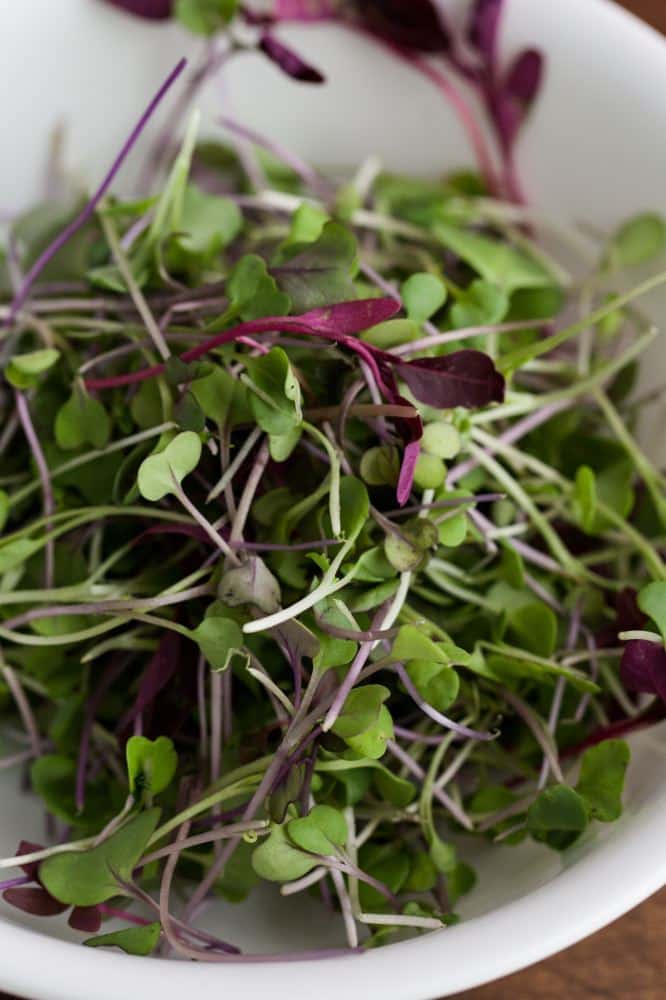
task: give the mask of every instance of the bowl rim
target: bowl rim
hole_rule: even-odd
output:
[[[662,851],[666,830],[666,789],[636,815],[622,819],[616,832],[600,849],[566,867],[560,874],[524,896],[452,928],[356,956],[346,956],[329,960],[301,960],[287,964],[276,959],[259,964],[226,963],[224,987],[238,990],[246,1000],[272,995],[273,1000],[293,1000],[295,990],[311,991],[315,966],[331,972],[318,980],[318,1000],[337,1000],[343,994],[351,1000],[368,994],[370,989],[385,1000],[421,1000],[471,989],[528,967],[574,944],[626,913],[666,884],[666,857]],[[183,992],[219,988],[220,965],[172,962],[166,979],[161,975],[166,966],[151,959],[83,948],[79,943],[59,940],[43,932],[15,924],[0,915],[3,961],[0,970],[0,988],[44,1000],[90,1000],[92,982],[97,1000],[115,1000],[120,996],[157,996],[158,979],[160,1000],[181,1000]],[[652,58],[666,62],[666,38],[614,0],[586,0],[585,17],[613,20]],[[613,879],[615,892],[600,906],[596,900],[599,885]],[[35,967],[37,955],[39,970],[49,969],[49,980],[35,993]],[[487,934],[490,944],[481,956],[478,951],[478,940]],[[580,903],[578,912],[570,912],[572,897]],[[561,920],[562,908],[568,908],[568,920]]]

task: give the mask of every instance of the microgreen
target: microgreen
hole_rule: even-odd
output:
[[[201,441],[196,433],[188,431],[180,434],[169,443],[164,450],[144,460],[139,470],[138,477],[139,490],[145,499],[158,502],[179,486],[183,479],[195,469],[201,457]]]
[[[3,885],[5,902],[44,920],[63,913],[88,944],[147,956],[164,940],[183,957],[222,961],[239,950],[193,925],[192,918],[210,892],[237,903],[267,880],[290,896],[317,887],[336,898],[351,947],[438,928],[477,878],[465,859],[471,837],[500,836],[507,850],[528,836],[559,852],[620,816],[630,750],[619,736],[664,718],[666,692],[666,573],[663,472],[634,440],[638,359],[656,336],[631,303],[666,280],[658,274],[631,289],[632,268],[656,261],[664,248],[664,220],[648,212],[617,225],[585,272],[569,274],[543,247],[549,222],[523,204],[515,145],[544,79],[545,60],[536,49],[502,52],[503,0],[470,0],[459,30],[433,3],[279,0],[267,14],[229,0],[117,0],[113,5],[152,20],[171,18],[209,42],[184,98],[147,158],[144,195],[130,201],[110,192],[116,174],[184,65],[179,63],[150,103],[97,190],[76,215],[64,198],[21,215],[11,226],[10,255],[25,276],[6,311],[0,412],[0,714],[26,741],[1,767],[28,762],[31,791],[69,834],[44,847],[26,842],[0,866],[20,870]],[[331,20],[379,45],[453,100],[483,170],[424,179],[389,174],[372,158],[353,172],[316,170],[275,141],[225,117],[223,124],[240,142],[201,141],[189,98],[221,62],[252,48],[297,82],[319,83],[323,75],[280,35],[283,20]],[[478,97],[492,128],[485,132],[465,101],[468,89]],[[155,911],[151,924],[130,909],[136,901]],[[170,888],[190,901],[173,915]],[[103,934],[107,915],[128,925]]]

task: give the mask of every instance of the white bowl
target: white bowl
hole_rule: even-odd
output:
[[[422,1000],[463,990],[515,971],[581,939],[631,908],[666,883],[666,820],[665,733],[663,727],[635,739],[625,816],[561,858],[536,845],[485,850],[473,859],[480,871],[479,888],[459,906],[467,921],[454,928],[364,955],[317,963],[215,966],[160,962],[76,947],[65,924],[28,919],[5,907],[0,918],[0,988],[41,1000],[113,1000],[123,997],[243,996],[244,1000],[284,1000],[315,991],[320,1000],[381,996],[386,1000]],[[510,0],[503,47],[507,55],[523,44],[538,44],[550,57],[546,90],[521,146],[520,160],[533,202],[563,220],[581,219],[603,226],[640,209],[666,210],[666,45],[660,37],[607,0]],[[198,47],[172,26],[143,26],[92,0],[4,0],[0,7],[5,140],[0,168],[0,212],[15,211],[37,197],[43,180],[47,135],[58,118],[70,125],[69,159],[92,180],[101,176],[144,104],[179,55]],[[366,44],[333,30],[303,29],[289,32],[332,81],[325,89],[296,86],[258,59],[246,57],[235,65],[224,87],[236,117],[280,138],[312,161],[349,164],[378,152],[388,165],[424,174],[472,161],[455,118],[426,84]],[[287,903],[269,891],[249,906],[219,908],[212,922],[234,927],[233,939],[262,951],[340,942],[337,923],[308,904]],[[39,837],[42,816],[35,802],[17,791],[17,775],[3,774],[1,783],[0,852],[11,853],[20,837]],[[662,352],[649,368],[655,385],[666,373]],[[213,87],[207,103],[212,112],[221,93]]]

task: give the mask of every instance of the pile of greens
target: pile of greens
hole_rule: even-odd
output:
[[[155,109],[183,71],[180,63],[149,105],[99,189],[85,203],[69,191],[13,220],[1,262],[0,509],[0,705],[4,769],[12,767],[45,806],[50,847],[24,840],[1,864],[5,902],[43,917],[65,913],[88,945],[225,962],[240,950],[197,926],[200,905],[212,894],[240,902],[265,880],[287,895],[308,891],[339,915],[352,951],[455,922],[457,901],[476,884],[468,853],[476,838],[514,845],[530,837],[559,852],[619,815],[629,751],[623,735],[666,718],[666,503],[663,475],[637,445],[633,429],[646,399],[635,390],[639,358],[658,336],[634,302],[666,278],[663,273],[630,291],[632,269],[657,257],[666,246],[666,225],[654,214],[631,219],[610,235],[563,230],[521,202],[512,145],[540,77],[541,57],[529,52],[503,77],[496,62],[500,3],[475,2],[466,50],[475,50],[474,77],[445,26],[434,50],[430,4],[375,4],[361,25],[345,4],[344,20],[423,69],[423,51],[439,53],[480,89],[495,121],[503,167],[491,177],[469,170],[426,181],[388,173],[372,160],[341,180],[320,173],[274,144],[229,122],[253,146],[200,141],[194,112],[173,158],[173,130],[150,153],[152,181],[135,201],[113,196],[112,183]],[[320,76],[274,36],[275,22],[240,11],[258,46],[294,76],[315,84]],[[233,18],[235,4],[180,0],[175,7],[189,26],[210,34]],[[122,3],[152,17],[168,17],[171,4]],[[226,55],[242,50],[232,27],[220,42]],[[187,902],[174,913],[173,883]],[[557,261],[576,259],[574,275]]]

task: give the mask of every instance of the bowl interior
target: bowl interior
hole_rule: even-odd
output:
[[[666,209],[666,145],[653,139],[666,129],[666,46],[654,35],[604,0],[558,0],[557,5],[510,0],[503,47],[508,55],[524,44],[536,44],[549,54],[549,72],[546,90],[520,146],[520,163],[531,201],[557,219],[606,228],[633,211]],[[646,844],[666,833],[666,781],[663,764],[666,735],[662,729],[636,739],[627,797],[627,815],[614,828],[600,829],[563,858],[537,846],[461,849],[479,869],[479,887],[459,905],[468,924],[367,957],[363,968],[375,968],[387,997],[424,997],[460,989],[527,964],[599,927],[666,881],[666,862],[648,854]],[[101,176],[157,85],[184,50],[198,58],[201,48],[172,27],[143,26],[91,0],[33,0],[0,8],[0,27],[5,42],[0,77],[12,98],[6,111],[8,141],[0,168],[0,211],[11,214],[41,195],[48,133],[61,118],[68,124],[67,161],[91,181]],[[262,60],[247,55],[209,89],[202,101],[212,130],[220,109],[278,139],[312,162],[347,166],[375,153],[391,168],[425,175],[472,163],[463,133],[449,107],[416,76],[364,42],[332,29],[292,29],[286,34],[328,74],[325,88],[300,87],[283,78]],[[0,985],[69,1000],[90,995],[67,968],[108,970],[99,980],[99,998],[119,996],[125,968],[153,985],[159,975],[162,998],[181,996],[182,983],[212,983],[212,969],[187,967],[164,977],[153,964],[100,954],[70,950],[60,963],[61,981],[44,986],[39,969],[17,968],[28,935],[14,935],[17,924],[45,932],[44,924],[3,908],[0,931],[14,942],[0,971]],[[338,924],[314,903],[302,900],[287,902],[269,890],[239,908],[215,904],[205,918],[214,926],[234,927],[234,940],[256,951],[342,944]],[[17,773],[0,774],[0,853],[12,852],[20,837],[40,838],[43,820],[35,802],[19,792]],[[228,970],[229,976],[258,997],[261,983],[270,983],[274,996],[288,996],[299,977],[295,966],[283,966],[272,981],[253,966]],[[643,422],[645,447],[666,459],[663,400]],[[356,974],[345,959],[321,984],[324,998],[347,981],[350,996],[361,996]],[[644,386],[657,386],[666,372],[664,347],[660,345],[645,368]],[[128,189],[148,144],[145,140],[121,182]],[[63,924],[48,923],[49,935],[75,938]],[[505,947],[489,957],[488,934],[500,941],[505,933]],[[647,306],[658,315],[666,301],[656,297]],[[410,982],[405,984],[403,961],[410,954]],[[591,890],[581,897],[576,888],[587,880]]]

